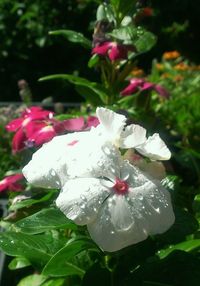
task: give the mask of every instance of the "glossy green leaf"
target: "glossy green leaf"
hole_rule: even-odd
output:
[[[44,232],[48,230],[64,228],[73,229],[73,230],[77,229],[77,226],[70,220],[66,218],[66,217],[59,209],[55,208],[47,208],[49,209],[44,209],[34,214],[19,221],[15,224],[15,225],[18,229],[19,227],[21,232],[29,234],[36,234]]]
[[[149,51],[156,43],[157,39],[155,35],[150,32],[146,31],[144,31],[142,35],[137,39],[139,40],[136,40],[135,44],[137,51],[141,53]]]
[[[49,33],[50,35],[63,36],[68,40],[71,42],[75,43],[79,43],[80,44],[86,48],[91,49],[92,45],[91,41],[88,39],[81,33],[71,30],[57,30],[55,31],[50,31]]]
[[[144,28],[140,27],[136,27],[132,25],[127,25],[129,26],[123,26],[117,29],[115,29],[110,33],[109,33],[113,38],[121,41],[125,44],[129,44],[134,46],[136,47],[136,51],[137,53],[141,53],[145,52],[149,50],[154,46],[156,42],[156,38],[152,33],[145,30]]]
[[[78,266],[72,263],[74,257],[81,252],[88,249],[95,249],[94,243],[93,243],[88,239],[81,239],[79,240],[74,240],[70,242],[70,241],[52,257],[44,268],[43,270],[43,274],[46,275],[56,276],[71,275],[77,275],[81,276],[84,275],[85,271]]]
[[[171,246],[169,248],[158,251],[157,255],[162,259],[169,255],[172,251],[176,250],[180,250],[184,251],[189,252],[196,250],[200,248],[200,239],[195,239],[193,240],[185,241],[181,243]]]
[[[95,82],[88,81],[87,79],[80,77],[72,75],[66,74],[55,74],[57,75],[52,75],[40,78],[39,81],[42,81],[60,79],[67,80],[72,83],[78,86],[82,86],[87,87],[87,88],[92,90],[105,104],[106,102],[107,96],[108,96],[106,92],[104,87],[99,84]]]
[[[9,264],[8,266],[10,270],[20,269],[28,266],[32,264],[24,257],[17,257],[13,259],[12,260]]]
[[[16,203],[10,206],[9,210],[12,211],[13,211],[23,208],[28,207],[32,205],[45,202],[51,199],[55,193],[55,191],[49,191],[49,192],[45,194],[45,195],[38,199],[30,198],[32,199],[26,199]]]
[[[43,282],[48,278],[42,275],[36,274],[32,274],[34,275],[30,275],[22,279],[17,285],[18,286],[41,286]]]
[[[106,20],[110,22],[114,22],[115,24],[115,17],[114,12],[112,7],[113,6],[105,3],[102,4],[98,7],[96,15],[97,21],[99,21]]]
[[[5,232],[0,234],[0,247],[7,255],[14,256],[24,257],[36,266],[40,267],[46,263],[51,257],[51,256],[48,252],[48,248],[45,244],[42,238],[42,237],[28,235],[23,233],[17,232]]]

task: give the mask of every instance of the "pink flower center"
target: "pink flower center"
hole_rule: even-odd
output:
[[[113,187],[114,191],[118,194],[123,195],[127,193],[128,191],[129,186],[128,185],[126,181],[121,180],[118,178],[116,178],[115,185]]]

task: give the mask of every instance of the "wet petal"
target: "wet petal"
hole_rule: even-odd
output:
[[[100,107],[102,108],[97,108],[96,113],[99,120],[102,128],[103,128],[103,133],[104,131],[109,141],[109,139],[117,145],[120,139],[120,136],[122,131],[124,127],[126,122],[126,118],[125,116],[114,112],[105,108]],[[97,128],[101,126],[99,124],[99,126]]]
[[[20,128],[21,127],[22,127],[23,120],[22,118],[19,118],[15,119],[10,122],[6,125],[6,129],[11,132],[13,132]]]
[[[104,200],[109,196],[110,192],[109,190],[102,181],[103,180],[92,178],[76,178],[78,179],[69,180],[64,186],[62,191],[59,195],[56,201],[57,206],[68,218],[72,220],[76,223],[80,225],[84,225],[90,223],[95,219],[100,208]]]
[[[159,134],[156,133],[152,136],[148,137],[147,141],[142,144],[142,145],[135,147],[136,150],[143,155],[153,160],[169,160],[171,156],[171,153],[167,147],[164,142],[160,137]]]
[[[144,143],[146,140],[146,129],[138,125],[130,124],[132,125],[127,126],[123,132],[122,130],[121,136],[121,140],[120,147],[123,148],[131,148],[139,145]]]
[[[55,137],[49,142],[45,144],[37,151],[33,155],[32,159],[23,169],[23,173],[26,178],[28,182],[40,187],[51,188],[60,188],[64,184],[68,177],[67,169],[69,161],[72,155],[73,145],[70,143],[81,140],[85,137],[85,132],[80,132],[78,133],[74,133]]]
[[[97,218],[90,224],[88,224],[88,230],[93,240],[105,251],[111,252],[119,250],[127,246],[134,244],[147,238],[147,234],[140,228],[138,227],[137,223],[132,216],[130,211],[128,202],[126,197],[121,195],[115,195],[105,201],[102,208],[99,212]]]

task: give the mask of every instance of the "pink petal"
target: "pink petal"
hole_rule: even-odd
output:
[[[19,118],[15,119],[8,123],[6,126],[7,131],[11,132],[16,131],[22,126],[23,120],[22,118]]]
[[[12,142],[12,149],[14,153],[17,152],[21,151],[22,150],[26,147],[26,142],[27,138],[25,133],[23,129],[19,129],[14,136]]]
[[[112,43],[110,42],[105,42],[97,46],[92,49],[92,54],[96,54],[104,56],[106,56],[108,51],[112,45]]]
[[[123,96],[127,96],[135,93],[138,91],[138,85],[136,84],[129,84],[126,88],[122,90],[120,94]]]
[[[85,128],[88,128],[95,127],[100,124],[99,119],[95,116],[89,116],[87,120],[87,122]]]
[[[63,121],[65,129],[65,130],[72,131],[79,131],[83,129],[84,125],[84,118],[82,117],[77,118],[70,119]]]
[[[53,126],[46,126],[32,134],[33,135],[29,137],[29,141],[34,142],[35,147],[36,146],[39,146],[49,141],[54,137],[57,135],[57,134],[54,129]]]
[[[16,174],[14,175],[8,176],[4,178],[4,179],[0,181],[0,192],[6,190],[6,189],[15,190],[22,190],[22,186],[19,184],[17,184],[15,183],[23,178],[23,175],[21,174]]]
[[[30,121],[32,122],[28,122],[30,123],[26,125],[25,129],[27,138],[29,139],[34,133],[38,131],[47,126],[47,123],[44,121]]]
[[[169,99],[170,95],[169,93],[163,86],[159,85],[155,85],[154,88],[154,89],[160,96],[165,98],[168,99]]]
[[[144,83],[141,87],[141,91],[149,90],[154,88],[154,84],[150,82],[144,82]]]
[[[128,54],[128,51],[125,46],[117,44],[113,44],[113,45],[108,54],[111,61],[113,61],[121,59],[126,59]]]

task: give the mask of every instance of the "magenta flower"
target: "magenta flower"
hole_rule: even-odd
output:
[[[97,54],[101,56],[108,56],[111,61],[114,61],[122,59],[127,59],[129,50],[130,51],[134,51],[135,50],[133,46],[129,45],[123,45],[116,42],[107,41],[98,45],[92,49],[92,54]]]
[[[133,78],[131,79],[129,84],[125,89],[121,91],[121,95],[124,96],[128,96],[135,93],[139,91],[143,91],[147,90],[151,91],[153,90],[157,92],[161,97],[168,99],[169,97],[169,93],[165,88],[160,85],[149,82],[144,79],[137,78]]]
[[[16,174],[14,175],[8,176],[4,178],[4,179],[0,181],[0,192],[2,192],[6,190],[15,191],[21,191],[23,190],[23,186],[19,183],[17,182],[23,179],[23,175],[21,174]]]
[[[40,107],[30,107],[32,108],[27,108],[22,114],[20,118],[15,119],[8,123],[6,126],[7,131],[12,132],[16,132],[13,138],[12,143],[12,149],[14,153],[23,150],[26,146],[26,142],[28,139],[27,134],[27,130],[28,126],[34,122],[38,122],[46,120],[51,120],[49,119],[53,117],[53,112],[46,110],[44,110]]]

